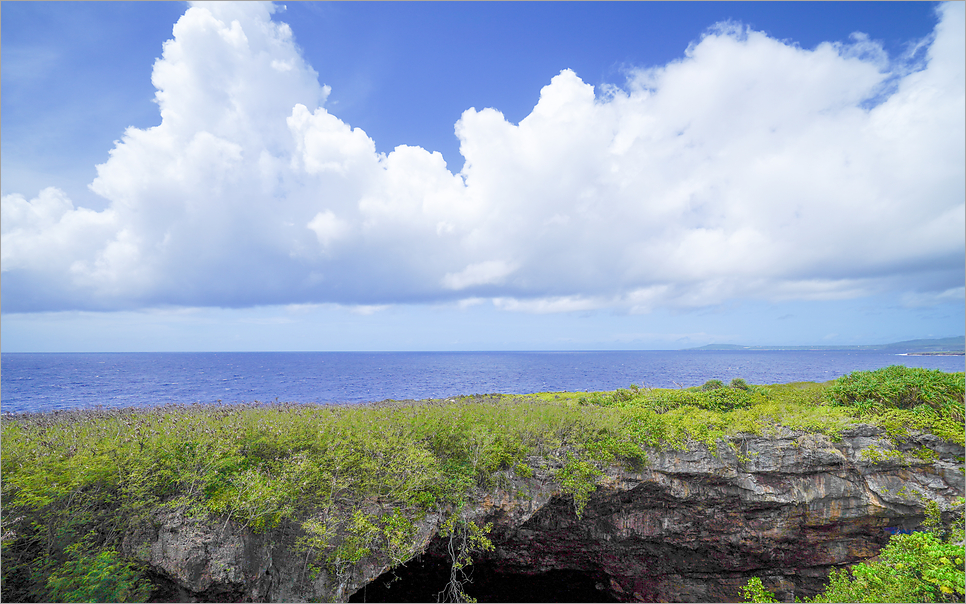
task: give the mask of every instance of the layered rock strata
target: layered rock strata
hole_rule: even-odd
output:
[[[915,435],[896,448],[879,428],[861,425],[844,432],[841,439],[784,430],[776,434],[733,439],[734,447],[721,444],[714,453],[700,444],[683,451],[650,451],[647,466],[636,470],[608,468],[581,514],[553,477],[558,467],[532,457],[533,477],[504,476],[498,488],[477,491],[463,514],[478,524],[492,522],[493,551],[475,555],[473,579],[464,589],[481,601],[578,601],[740,601],[740,587],[756,575],[783,600],[812,596],[823,588],[829,569],[852,564],[874,556],[893,533],[913,530],[923,519],[926,502],[933,501],[946,511],[964,494],[963,447],[928,434]],[[129,536],[124,550],[147,563],[160,589],[154,598],[180,601],[431,600],[450,575],[446,541],[437,535],[446,514],[430,514],[419,522],[413,558],[397,565],[377,551],[337,575],[325,570],[313,573],[308,556],[296,546],[301,531],[292,524],[260,535],[232,522],[206,523],[169,511],[156,517],[152,526]],[[538,590],[505,592],[522,577],[521,585],[548,585]]]

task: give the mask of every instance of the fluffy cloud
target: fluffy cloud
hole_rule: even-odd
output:
[[[915,306],[956,296],[963,288],[966,107],[964,100],[964,6],[954,3],[940,5],[938,25],[920,62],[893,60],[864,36],[806,51],[730,23],[714,27],[672,64],[630,72],[625,86],[596,91],[568,69],[551,78],[530,115],[514,125],[495,109],[467,109],[455,126],[465,164],[460,174],[449,170],[440,154],[405,145],[382,155],[365,132],[342,121],[323,106],[329,91],[300,54],[287,25],[272,20],[272,4],[194,4],[178,22],[152,72],[162,123],[149,129],[128,128],[90,187],[111,203],[101,213],[77,207],[58,189],[46,189],[30,200],[16,193],[2,197],[3,300],[7,311],[134,308],[160,305],[229,306],[334,302],[368,307],[397,302],[490,299],[501,309],[559,313],[611,306],[641,313],[662,306],[699,307],[736,299],[833,299],[896,291]]]

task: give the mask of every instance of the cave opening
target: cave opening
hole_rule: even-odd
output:
[[[164,573],[148,569],[145,576],[152,586],[152,590],[146,602],[210,602],[214,603],[243,601],[245,597],[244,589],[224,586],[212,588],[202,592],[192,592],[181,586]]]
[[[501,567],[485,560],[476,563],[467,569],[470,581],[463,586],[465,593],[480,602],[619,602],[608,589],[609,579],[605,574],[569,569],[555,569],[541,573],[527,574]],[[450,561],[444,557],[425,554],[386,572],[350,595],[349,602],[441,602],[450,575]]]

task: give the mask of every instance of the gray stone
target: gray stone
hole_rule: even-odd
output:
[[[963,492],[962,447],[928,435],[917,435],[906,449],[925,447],[935,451],[937,459],[929,464],[909,455],[872,462],[861,455],[867,448],[894,449],[883,431],[872,426],[853,426],[836,443],[823,436],[783,430],[770,437],[736,438],[737,453],[724,443],[715,455],[697,443],[684,451],[649,451],[649,466],[639,471],[608,467],[581,516],[552,477],[559,464],[539,465],[539,458],[530,459],[535,475],[525,480],[507,472],[498,488],[473,492],[466,519],[494,524],[490,537],[497,548],[476,559],[502,572],[529,575],[560,569],[583,571],[604,577],[596,587],[622,601],[740,601],[740,588],[753,576],[761,577],[766,587],[786,601],[813,595],[822,589],[829,569],[874,557],[888,539],[887,528],[911,529],[921,522],[926,501],[935,501],[946,511]],[[291,524],[258,536],[236,522],[193,520],[170,511],[157,514],[154,527],[130,536],[124,547],[175,586],[182,600],[202,600],[216,593],[250,601],[344,600],[391,568],[391,561],[376,552],[338,577],[307,572],[307,558],[294,547],[301,529]],[[436,534],[447,513],[430,514],[419,523],[414,552],[443,556],[443,543]]]

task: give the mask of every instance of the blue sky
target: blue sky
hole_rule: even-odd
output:
[[[336,3],[244,4],[4,2],[2,10],[2,351],[240,350],[466,350],[671,349],[712,344],[858,344],[961,335],[964,330],[964,6],[923,3]]]

